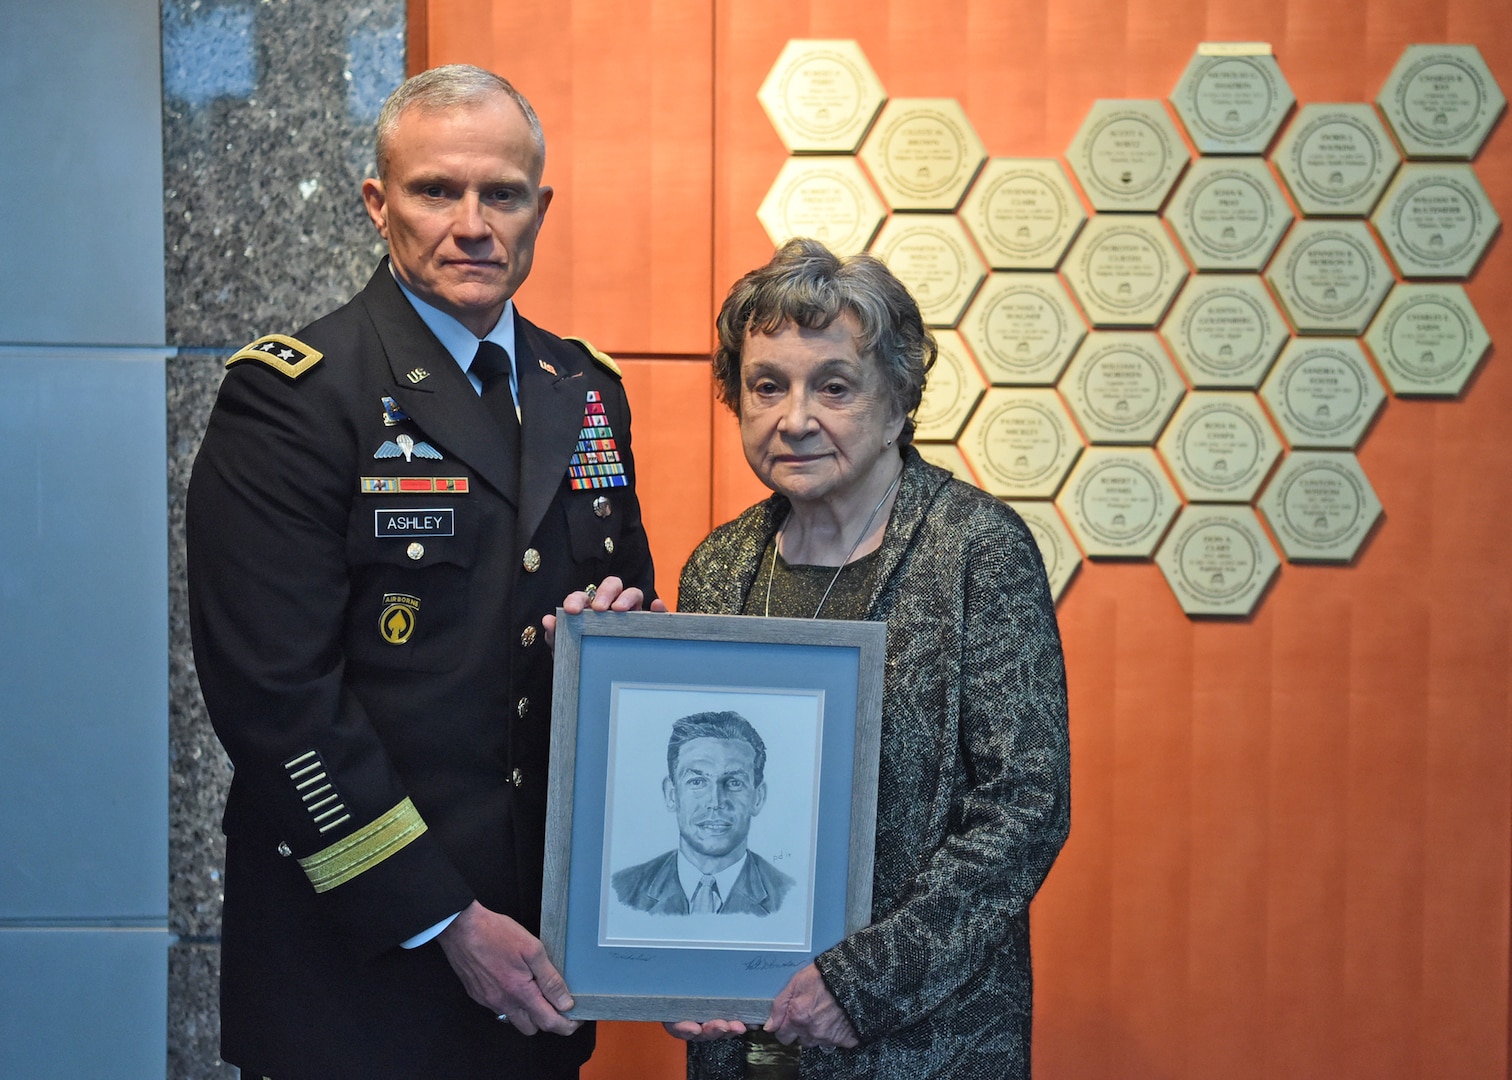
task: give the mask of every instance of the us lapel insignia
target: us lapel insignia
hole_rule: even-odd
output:
[[[374,459],[385,459],[403,456],[408,463],[416,457],[432,460],[442,460],[442,454],[424,441],[417,442],[407,434],[400,434],[393,440],[385,441],[374,454]]]
[[[411,419],[408,415],[391,396],[383,396],[381,400],[383,411],[382,419],[385,426],[395,426],[402,421]]]
[[[417,367],[406,373],[405,377],[413,384],[417,384],[429,377],[430,373],[422,367]]]
[[[590,389],[586,394],[585,410],[576,446],[568,465],[570,487],[574,490],[588,490],[627,486],[627,479],[614,434],[608,421],[599,391]]]
[[[558,377],[558,373],[554,366],[542,359],[538,359],[538,363],[540,367],[554,377]]]

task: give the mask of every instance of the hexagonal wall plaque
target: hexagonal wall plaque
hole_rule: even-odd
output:
[[[1056,501],[1088,557],[1148,558],[1154,551],[1181,504],[1153,449],[1093,447],[1085,451]]]
[[[1090,202],[1097,211],[1158,211],[1191,156],[1161,103],[1154,100],[1097,100],[1067,150],[1067,158]]]
[[[1263,267],[1294,215],[1262,158],[1208,158],[1197,161],[1180,182],[1165,215],[1197,270],[1226,270],[1257,271]]]
[[[1346,563],[1352,560],[1382,512],[1378,499],[1353,453],[1334,451],[1296,451],[1287,457],[1260,499],[1259,506],[1289,561]]]
[[[1198,275],[1189,279],[1161,327],[1161,333],[1191,384],[1198,389],[1256,389],[1289,336],[1287,326],[1260,277],[1245,275]]]
[[[974,298],[961,322],[961,331],[991,382],[997,385],[1054,385],[1087,329],[1058,276],[1052,273],[992,273]]]
[[[977,480],[956,444],[948,442],[915,442],[914,446],[924,460],[948,471],[956,478],[974,486],[979,486]]]
[[[1265,274],[1297,331],[1306,334],[1359,334],[1364,330],[1395,281],[1380,249],[1363,221],[1303,221],[1291,229]]]
[[[986,157],[985,149],[958,102],[952,99],[893,99],[883,109],[873,129],[862,146],[860,156],[870,170],[889,205],[896,210],[955,210]]]
[[[967,194],[959,212],[992,267],[999,269],[1053,270],[1087,217],[1081,203],[1059,163],[1050,159],[997,158],[990,160]]]
[[[938,350],[937,360],[928,375],[922,401],[915,415],[916,437],[924,440],[949,441],[955,439],[987,388],[987,382],[973,360],[960,335],[954,330],[942,330],[935,333]]]
[[[1271,53],[1269,43],[1201,43],[1169,98],[1198,151],[1203,154],[1258,154],[1264,151],[1296,99]]]
[[[1050,498],[1055,494],[1084,445],[1059,395],[1051,389],[991,389],[969,420],[959,444],[985,490],[1001,498]]]
[[[1082,562],[1081,555],[1071,535],[1052,502],[1044,501],[1014,500],[1011,505],[1029,528],[1043,559],[1052,598],[1057,602]]]
[[[1249,616],[1280,568],[1280,560],[1262,528],[1255,511],[1248,507],[1190,506],[1184,509],[1156,556],[1156,562],[1186,615]]]
[[[1271,158],[1305,216],[1363,216],[1369,214],[1401,160],[1372,106],[1365,104],[1313,104],[1302,107],[1285,132]]]
[[[1157,216],[1149,215],[1097,215],[1082,230],[1066,259],[1063,273],[1094,327],[1153,328],[1160,320],[1187,275],[1186,265]]]
[[[795,237],[811,237],[824,243],[837,254],[850,255],[864,251],[886,216],[886,208],[853,156],[788,158],[756,214],[775,246]]]
[[[1183,495],[1191,502],[1250,502],[1282,452],[1282,446],[1256,396],[1245,392],[1196,392],[1186,397],[1159,441],[1160,454],[1170,466]]]
[[[1410,159],[1422,158],[1473,159],[1507,102],[1475,45],[1408,45],[1376,99]]]
[[[1380,365],[1394,393],[1400,396],[1429,396],[1450,397],[1458,395],[1490,345],[1490,338],[1462,286],[1455,285],[1407,285],[1395,287],[1365,335],[1365,341]]]
[[[1058,386],[1076,418],[1091,443],[1137,445],[1152,443],[1186,390],[1157,335],[1148,331],[1099,331],[1087,335]]]
[[[1471,274],[1499,227],[1499,219],[1470,165],[1461,164],[1408,164],[1399,171],[1371,219],[1403,277],[1413,278],[1466,278]]]
[[[885,224],[870,248],[909,289],[918,303],[926,323],[932,326],[949,327],[957,324],[966,305],[988,272],[958,219],[953,215],[925,214],[895,214]]]
[[[1294,340],[1286,347],[1261,390],[1262,397],[1291,447],[1317,449],[1354,449],[1385,401],[1385,393],[1356,338],[1315,338]]]
[[[854,153],[886,97],[884,89],[855,40],[794,39],[787,42],[756,96],[790,152]]]

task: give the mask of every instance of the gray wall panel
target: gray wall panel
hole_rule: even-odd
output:
[[[140,1080],[165,1076],[167,1054],[163,1034],[166,1021],[166,931],[0,929],[0,1044],[0,1076],[22,1080]]]
[[[0,920],[165,922],[167,910],[167,521],[164,353],[0,348],[0,383],[7,387],[0,434],[8,459],[0,474],[0,516],[7,554],[0,562],[0,710]]]
[[[0,225],[0,340],[17,343],[158,345],[164,343],[161,93],[158,5],[137,0],[0,0],[0,148],[0,192],[7,208]]]

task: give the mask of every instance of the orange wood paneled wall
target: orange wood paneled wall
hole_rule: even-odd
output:
[[[1151,563],[1085,565],[1060,605],[1072,690],[1073,836],[1035,905],[1036,1075],[1048,1078],[1507,1077],[1509,1032],[1509,893],[1512,859],[1512,244],[1500,237],[1467,288],[1497,347],[1458,402],[1391,401],[1359,452],[1387,517],[1350,568],[1287,567],[1251,620],[1188,621]],[[1512,26],[1506,0],[1160,0],[554,0],[411,0],[414,62],[474,61],[508,74],[537,105],[549,137],[548,180],[559,189],[521,306],[550,329],[583,334],[626,361],[643,494],[665,590],[702,533],[763,494],[747,473],[729,416],[711,404],[706,364],[712,314],[727,285],[771,252],[754,212],[786,155],[754,96],[785,40],[795,37],[857,38],[891,96],[957,97],[993,155],[1060,156],[1096,98],[1166,97],[1200,40],[1268,40],[1300,102],[1371,101],[1406,43],[1474,42],[1505,90],[1512,91]],[[678,1049],[654,1026],[605,1024],[588,1078],[680,1076]],[[1475,166],[1501,216],[1512,217],[1512,135],[1502,123]]]

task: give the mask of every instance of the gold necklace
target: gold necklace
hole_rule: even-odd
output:
[[[902,468],[884,493],[864,524],[863,528],[828,584],[811,619],[817,619],[824,605],[845,567],[849,563],[862,542],[869,533],[876,518],[882,507],[897,488],[901,480]],[[773,541],[773,554],[769,571],[765,599],[764,616],[769,618],[772,581],[775,575],[775,565],[780,549],[780,543],[786,527],[787,519],[782,525]]]

